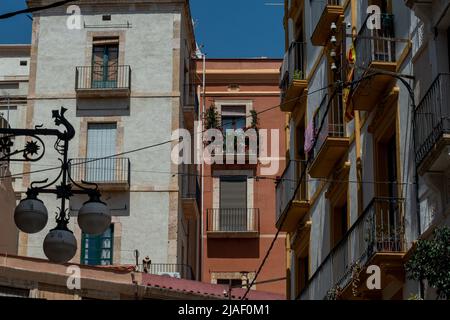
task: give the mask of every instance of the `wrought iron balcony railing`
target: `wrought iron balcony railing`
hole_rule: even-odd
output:
[[[90,183],[107,184],[123,184],[130,185],[130,181],[131,167],[129,158],[112,158],[96,160],[98,159],[81,158],[79,159],[70,159],[70,174],[73,180],[78,182],[85,181]]]
[[[314,125],[315,147],[309,154],[313,161],[317,156],[322,148],[328,137],[337,138],[345,138],[345,127],[343,107],[341,95],[339,94],[332,96],[332,100],[330,102],[330,95],[326,94],[319,108],[313,117]]]
[[[367,21],[372,16],[368,16],[366,20],[362,26],[355,42],[356,60],[358,68],[356,68],[356,79],[361,78],[366,71],[366,69],[370,67],[373,62],[391,63],[396,62],[396,44],[398,40],[395,38],[394,19],[394,15],[382,13],[381,16],[381,29],[369,29],[366,25]]]
[[[207,209],[207,232],[228,233],[259,233],[259,209],[247,208],[221,208],[219,209]]]
[[[186,264],[179,264],[157,263],[149,263],[148,265],[142,264],[139,265],[139,272],[157,275],[167,276],[189,280],[195,280],[195,276],[193,270],[191,266]]]
[[[75,89],[78,91],[83,90],[100,90],[131,89],[131,69],[129,65],[109,66],[96,65],[92,66],[82,66],[76,67],[76,85]]]
[[[415,120],[416,158],[416,162],[419,166],[444,134],[450,134],[450,74],[440,74],[435,80],[428,91],[425,95],[415,111]]]
[[[337,286],[343,290],[350,282],[354,266],[357,264],[363,268],[376,253],[402,253],[406,251],[405,233],[404,224],[404,202],[402,199],[386,198],[375,198],[342,239],[334,248],[317,269],[308,282],[299,297],[302,300],[316,300],[325,299],[330,291]]]
[[[293,82],[295,80],[305,80],[306,76],[305,73],[305,56],[304,52],[305,48],[305,43],[301,42],[292,42],[289,48],[284,57],[282,66],[280,70],[280,87],[282,90],[282,99],[284,99],[284,96],[289,87]]]
[[[276,221],[279,221],[280,218],[286,210],[289,204],[294,198],[297,187],[304,164],[304,162],[291,160],[288,164],[282,176],[276,185]],[[299,189],[297,193],[298,200],[306,200],[306,183],[301,183]]]

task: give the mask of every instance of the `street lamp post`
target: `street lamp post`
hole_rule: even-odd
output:
[[[63,114],[68,110],[62,107],[59,111],[54,109],[52,116],[57,127],[63,126],[66,130],[46,129],[39,125],[33,129],[22,129],[0,128],[0,161],[36,162],[42,159],[46,151],[42,136],[56,137],[54,147],[58,154],[62,156],[59,160],[61,164],[59,173],[55,179],[48,184],[48,179],[31,183],[26,194],[26,198],[19,203],[14,212],[14,219],[17,227],[23,232],[30,234],[38,233],[44,229],[48,221],[48,211],[43,202],[37,197],[41,194],[54,194],[62,202],[56,214],[56,227],[47,234],[43,244],[44,253],[50,261],[57,263],[66,263],[74,257],[77,250],[77,241],[72,232],[68,227],[70,216],[66,203],[75,195],[86,195],[90,198],[81,208],[78,215],[78,223],[82,231],[87,234],[96,235],[104,233],[111,224],[111,214],[106,204],[100,200],[101,195],[97,184],[81,181],[81,185],[75,182],[71,176],[68,155],[69,142],[75,137],[75,130]],[[13,138],[21,136],[27,138],[23,148],[15,148]],[[56,188],[50,188],[55,184]]]

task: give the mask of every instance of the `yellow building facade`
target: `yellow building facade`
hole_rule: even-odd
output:
[[[288,298],[304,300],[339,299],[405,299],[422,291],[418,284],[407,279],[404,268],[414,243],[426,230],[424,222],[427,209],[420,196],[423,177],[417,172],[417,138],[420,125],[414,119],[426,90],[417,72],[427,72],[418,68],[417,27],[422,23],[408,1],[332,0],[286,1],[284,20],[286,51],[280,77],[281,97],[281,108],[286,114],[288,146],[286,170],[276,186],[277,198],[277,227],[288,234],[286,243],[287,257]],[[444,204],[441,211],[444,216],[447,208]]]

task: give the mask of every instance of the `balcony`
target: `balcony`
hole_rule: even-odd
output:
[[[181,192],[183,212],[186,219],[197,219],[200,211],[201,205],[201,191],[199,183],[196,175],[188,173],[182,176],[182,194]]]
[[[348,151],[350,140],[346,135],[342,102],[341,95],[337,94],[330,100],[328,95],[325,96],[319,108],[314,117],[315,143],[315,147],[310,153],[311,164],[309,168],[309,175],[313,178],[325,178],[329,177],[337,163],[345,156]]]
[[[259,209],[247,208],[222,208],[218,209],[207,209],[207,234],[208,238],[257,238],[259,235],[260,226],[259,213]]]
[[[448,166],[450,156],[450,74],[440,74],[435,80],[415,111],[414,127],[416,143],[416,161],[420,174],[424,174],[428,171],[433,171],[437,172],[444,171]]]
[[[375,263],[382,268],[382,274],[397,275],[398,270],[403,270],[403,258],[406,251],[404,220],[404,201],[400,199],[386,198],[375,198],[343,238],[324,260],[312,276],[299,296],[299,300],[315,300],[326,299],[331,290],[336,289],[348,298],[352,297],[352,277],[354,266],[359,265],[362,269],[361,275],[365,275],[364,268]],[[382,288],[388,288],[389,277],[382,277]],[[361,280],[361,291],[365,286],[365,281]],[[363,296],[365,292],[360,292]]]
[[[127,158],[118,158],[98,159],[83,158],[79,159],[70,159],[70,175],[73,180],[78,183],[82,183],[85,182],[98,184],[100,189],[113,191],[128,190],[130,185],[130,160]]]
[[[303,102],[299,98],[307,87],[308,85],[306,80],[305,63],[305,57],[304,53],[305,49],[305,43],[296,42],[292,42],[284,57],[283,63],[280,72],[280,78],[281,98],[282,104],[280,109],[284,112],[292,112],[297,104]]]
[[[131,70],[130,66],[124,66],[82,66],[76,67],[76,82],[75,89],[78,98],[126,98],[130,96],[131,88]]]
[[[142,264],[139,265],[139,272],[156,275],[167,276],[169,277],[189,280],[195,280],[195,276],[192,268],[190,265],[182,264],[153,263],[149,263],[148,265]]]
[[[344,15],[344,9],[342,5],[343,0],[313,0],[311,3],[312,23],[314,31],[311,38],[311,41],[314,46],[325,46],[330,38],[331,29],[331,25],[334,21],[337,24],[340,17]]]
[[[306,183],[301,183],[297,191],[297,187],[299,182],[299,172],[304,169],[304,163],[297,161],[290,161],[285,171],[279,180],[276,185],[276,228],[284,232],[293,232],[296,228],[299,222],[301,222],[309,211],[310,205],[306,195]]]
[[[356,58],[358,67],[355,72],[355,79],[357,80],[371,73],[376,71],[395,72],[397,67],[396,58],[396,45],[400,40],[395,40],[394,23],[394,16],[389,14],[382,14],[381,18],[382,24],[381,30],[371,30],[363,26],[355,42]],[[380,98],[394,82],[395,79],[389,75],[378,75],[361,82],[356,86],[352,95],[353,105],[353,110],[368,111],[373,110],[380,100]]]

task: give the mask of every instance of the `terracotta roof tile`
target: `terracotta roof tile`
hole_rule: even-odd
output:
[[[186,292],[195,293],[205,296],[219,297],[227,300],[227,296],[223,293],[228,293],[229,287],[226,285],[220,285],[182,279],[173,278],[168,276],[164,276],[148,274],[143,274],[142,277],[143,285],[151,287],[167,289],[174,291],[188,293]],[[252,290],[247,297],[248,300],[282,300],[286,299],[282,295]],[[246,290],[239,288],[232,290],[232,298],[237,299],[241,299],[244,295]]]

